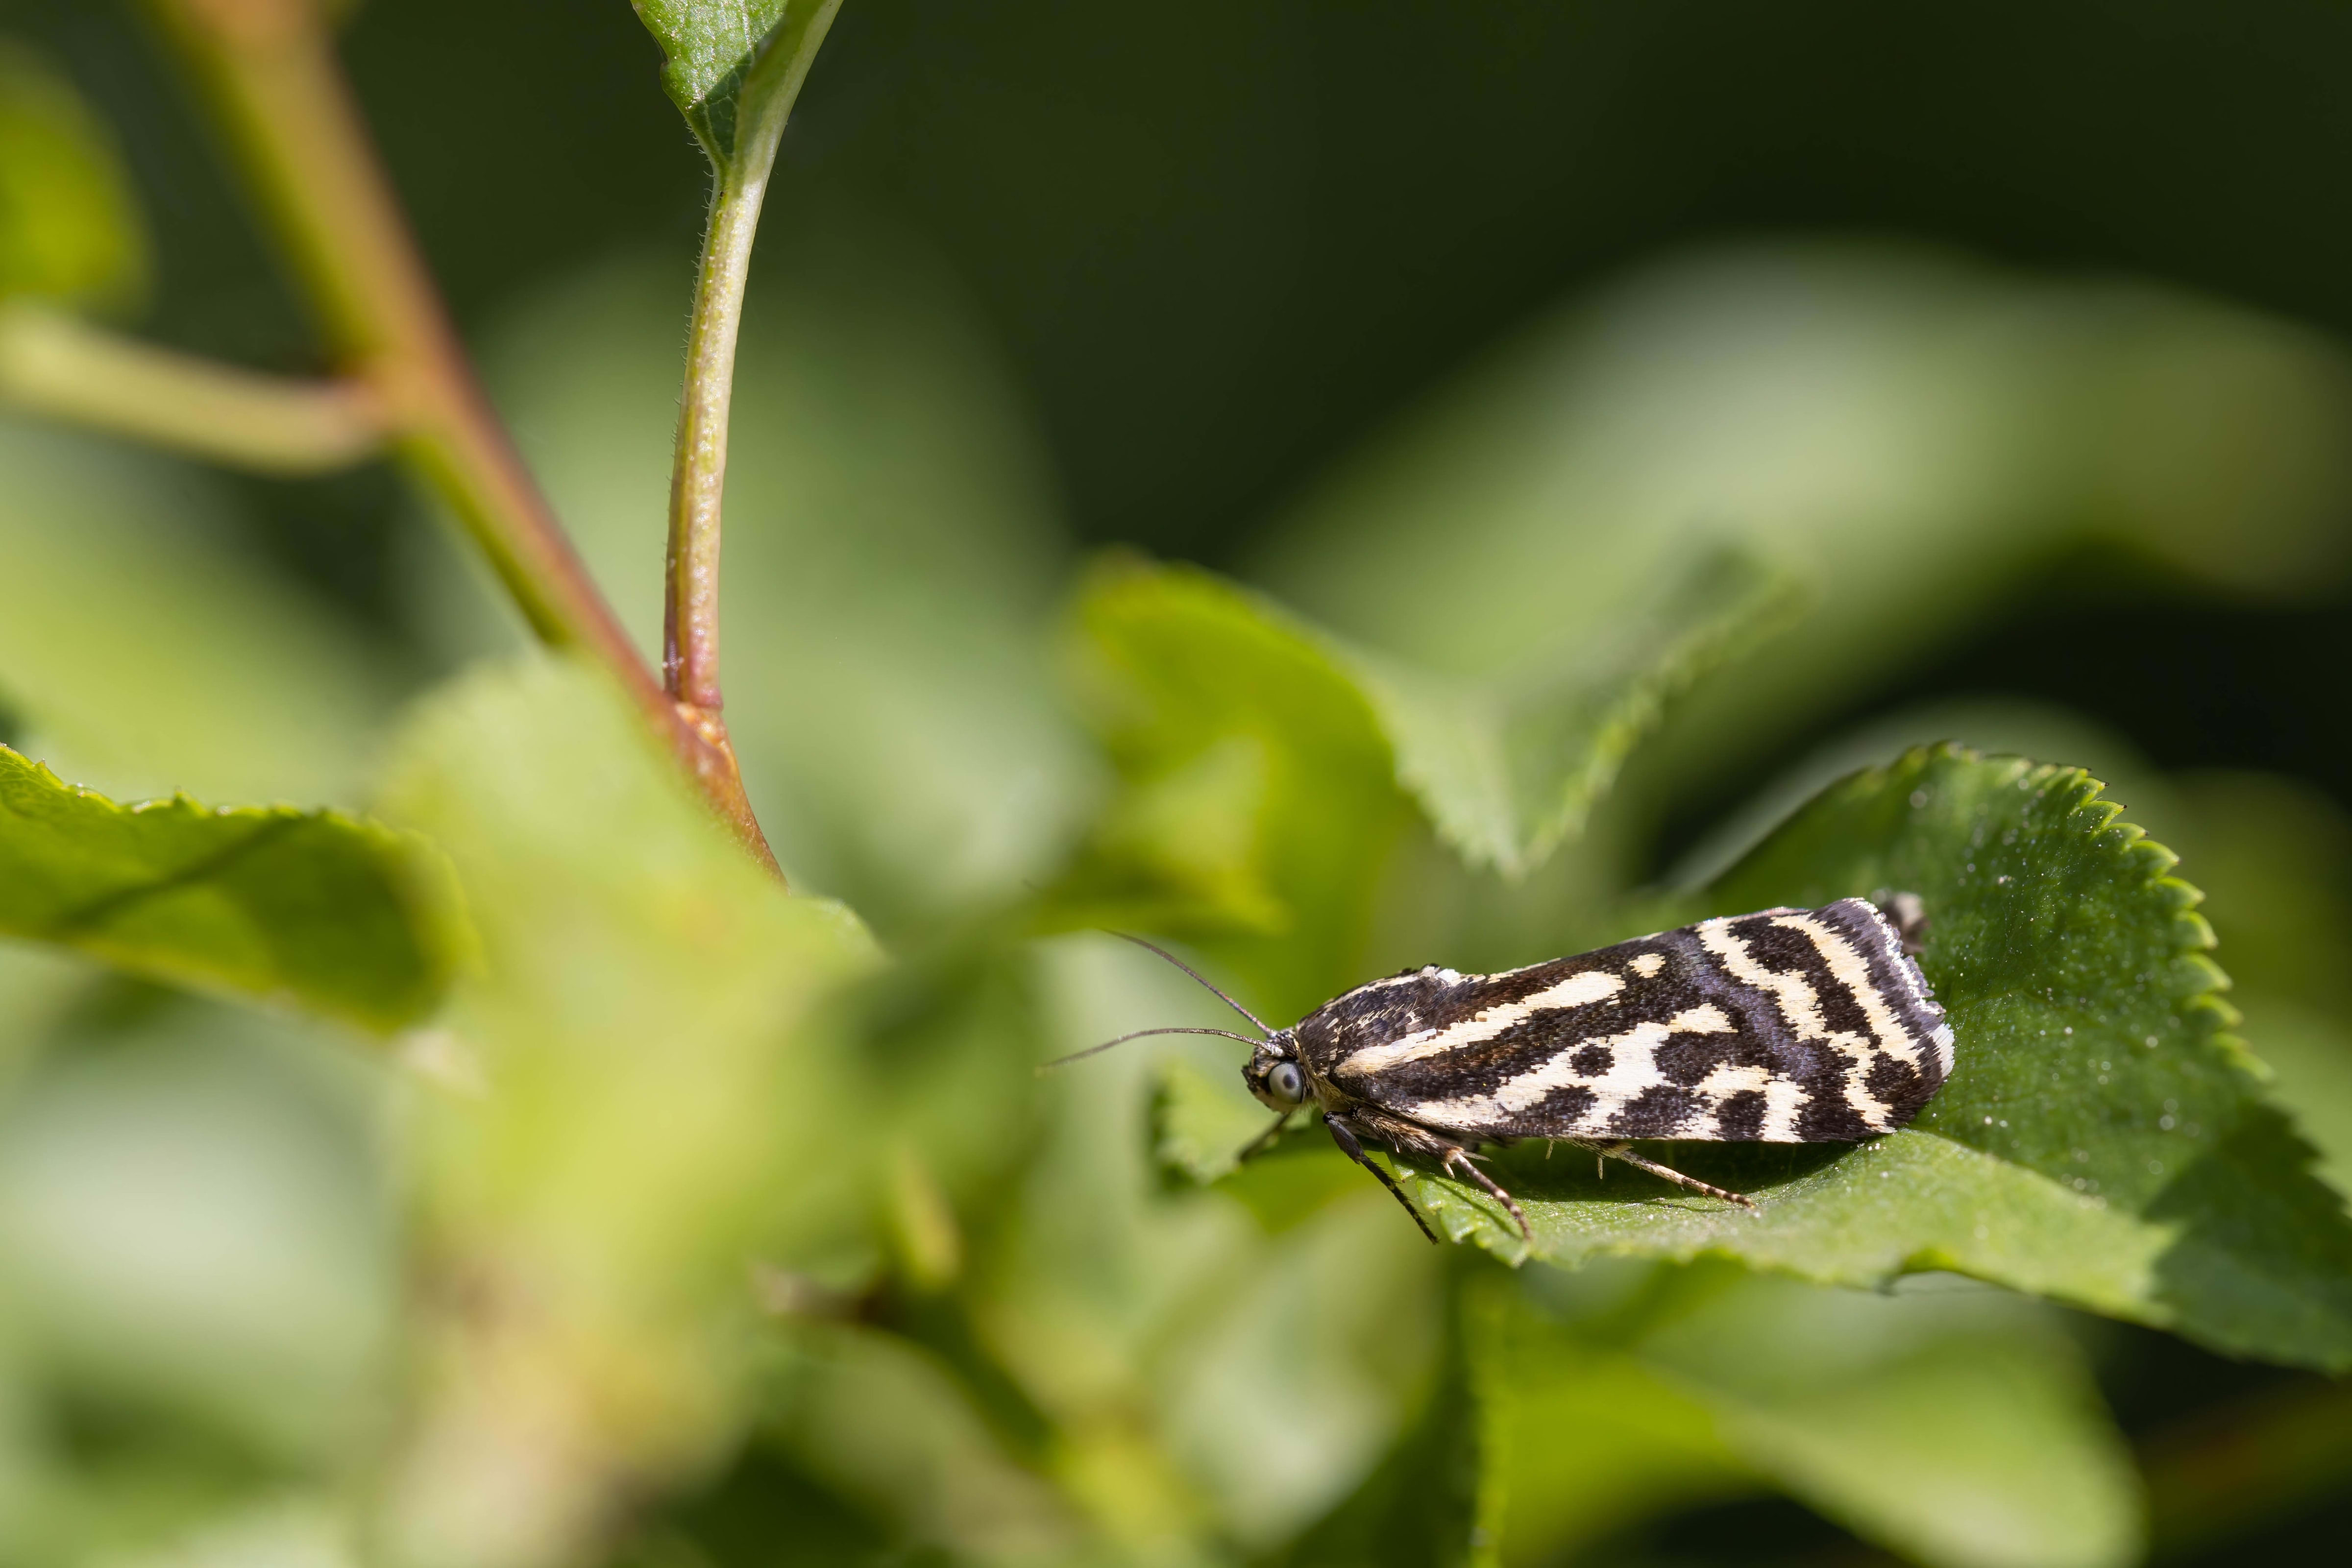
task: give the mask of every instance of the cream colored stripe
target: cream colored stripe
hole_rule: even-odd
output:
[[[1890,967],[1897,976],[1912,1006],[1938,1020],[1928,1036],[1941,1075],[1948,1079],[1952,1070],[1954,1037],[1943,1009],[1927,991],[1924,978],[1912,959],[1903,952],[1899,938],[1881,912],[1872,906],[1873,923]],[[1920,1063],[1916,1051],[1910,1055],[1915,1067]]]
[[[1341,1061],[1334,1071],[1338,1073],[1372,1073],[1405,1062],[1428,1058],[1488,1040],[1541,1012],[1584,1006],[1611,998],[1624,989],[1624,977],[1607,970],[1582,970],[1522,1000],[1485,1009],[1470,1019],[1411,1034],[1392,1042],[1362,1048]]]
[[[1775,917],[1773,925],[1807,936],[1833,975],[1861,1007],[1883,1050],[1899,1051],[1916,1065],[1918,1053],[1868,976],[1865,959],[1834,929],[1803,913]],[[1862,1039],[1847,1030],[1827,1035],[1827,1042],[1853,1061],[1854,1070],[1845,1076],[1843,1099],[1872,1131],[1886,1131],[1885,1108],[1863,1081],[1873,1054]]]
[[[1797,1117],[1809,1097],[1800,1084],[1792,1079],[1773,1077],[1765,1085],[1766,1107],[1759,1132],[1760,1141],[1777,1143],[1802,1142],[1797,1132]]]
[[[1706,949],[1720,960],[1735,977],[1772,996],[1790,1030],[1798,1040],[1825,1040],[1830,1035],[1815,992],[1801,973],[1773,971],[1754,959],[1745,944],[1729,933],[1730,919],[1751,917],[1717,917],[1699,924],[1694,929]]]
[[[1595,1103],[1563,1136],[1605,1131],[1609,1117],[1645,1089],[1667,1082],[1658,1067],[1655,1054],[1674,1034],[1732,1033],[1736,1026],[1719,1008],[1711,1003],[1686,1010],[1665,1022],[1647,1020],[1621,1034],[1580,1042],[1576,1050],[1562,1050],[1541,1066],[1507,1081],[1493,1092],[1399,1104],[1401,1113],[1431,1125],[1470,1131],[1502,1124],[1541,1103],[1557,1089],[1573,1085],[1592,1090]],[[1610,1067],[1598,1076],[1586,1077],[1572,1066],[1572,1058],[1585,1046],[1601,1046],[1613,1052]]]
[[[1772,995],[1798,1040],[1823,1042],[1848,1059],[1856,1071],[1846,1073],[1843,1098],[1872,1131],[1886,1131],[1885,1112],[1863,1083],[1861,1069],[1866,1068],[1872,1053],[1860,1035],[1828,1030],[1818,995],[1801,972],[1770,970],[1756,959],[1744,942],[1729,934],[1730,920],[1754,917],[1741,916],[1710,920],[1695,928],[1707,950],[1718,956],[1735,977]],[[1822,953],[1833,976],[1862,998],[1866,1018],[1874,1006],[1883,1017],[1887,1010],[1862,968],[1860,986],[1851,986],[1847,972],[1861,967],[1862,958],[1832,931],[1799,911],[1771,916],[1774,925],[1803,933]],[[1793,1133],[1793,1118],[1801,1103],[1785,1108],[1768,1099],[1767,1129],[1781,1115]]]
[[[1850,945],[1837,929],[1807,915],[1793,915],[1775,918],[1773,925],[1808,936],[1833,975],[1863,1009],[1882,1048],[1908,1061],[1917,1068],[1921,1051],[1872,980],[1864,955]]]

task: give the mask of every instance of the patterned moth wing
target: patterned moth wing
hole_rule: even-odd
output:
[[[1953,1033],[1897,932],[1875,904],[1852,897],[1818,909],[1782,908],[1711,920],[1506,973],[1472,977],[1432,967],[1369,984],[1331,1001],[1296,1027],[1297,1045],[1310,1071],[1350,1100],[1459,1139],[1558,1138],[1800,1143],[1860,1140],[1905,1126],[1950,1073]]]

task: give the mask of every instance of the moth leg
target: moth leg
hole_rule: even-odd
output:
[[[1325,1124],[1335,1142],[1344,1154],[1375,1176],[1413,1218],[1426,1238],[1434,1245],[1440,1239],[1421,1212],[1403,1193],[1390,1174],[1370,1160],[1354,1133],[1335,1118],[1327,1116]]]
[[[1476,1166],[1466,1151],[1457,1147],[1448,1150],[1442,1160],[1445,1168],[1460,1171],[1483,1187],[1508,1211],[1528,1241],[1532,1242],[1531,1228],[1520,1207],[1511,1196]]]
[[[1293,1112],[1286,1111],[1279,1114],[1274,1124],[1241,1149],[1236,1156],[1237,1163],[1244,1163],[1272,1145],[1287,1126]]]
[[[1597,1146],[1597,1152],[1608,1157],[1617,1159],[1676,1186],[1740,1206],[1752,1211],[1758,1207],[1753,1199],[1746,1196],[1717,1187],[1632,1152],[1630,1144],[1619,1142]]]

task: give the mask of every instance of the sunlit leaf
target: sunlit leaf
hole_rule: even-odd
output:
[[[1075,925],[1139,926],[1191,937],[1240,970],[1267,1007],[1300,1012],[1351,982],[1384,859],[1410,809],[1393,780],[1393,752],[1362,686],[1313,632],[1260,599],[1199,570],[1113,557],[1097,565],[1078,594],[1073,650],[1080,688],[1125,787],[1098,827],[1091,851],[1059,891],[1060,916]]]
[[[2234,1037],[2195,890],[2170,874],[2175,857],[2138,833],[2081,771],[1936,748],[1861,774],[1825,792],[1708,890],[1701,914],[1822,902],[1894,887],[1919,893],[1932,921],[1920,963],[1950,1016],[1958,1043],[1954,1078],[1909,1130],[1864,1145],[1674,1145],[1678,1167],[1757,1196],[1760,1215],[1672,1195],[1620,1170],[1602,1182],[1584,1160],[1546,1160],[1540,1144],[1496,1163],[1500,1178],[1528,1201],[1536,1257],[1569,1261],[1600,1253],[1723,1254],[1824,1281],[1874,1285],[1918,1269],[1949,1270],[2176,1331],[2232,1353],[2330,1367],[2352,1364],[2352,1235],[2335,1195],[2307,1173],[2312,1153],[2261,1099],[2254,1067]],[[1457,1187],[1424,1179],[1448,1228],[1516,1259],[1530,1250]]]
[[[1246,1092],[1234,1074],[1210,1075],[1184,1057],[1170,1057],[1162,1066],[1154,1103],[1156,1155],[1162,1162],[1201,1183],[1213,1182],[1236,1169],[1238,1151],[1265,1131],[1270,1120],[1265,1109]]]
[[[47,768],[0,747],[0,933],[69,946],[134,972],[210,991],[290,1004],[383,1031],[415,1020],[438,1002],[457,949],[457,917],[429,850],[383,826],[334,812],[255,807],[215,810],[184,797],[131,808],[63,783]]]
[[[1565,837],[1574,836],[1635,745],[1660,722],[1667,701],[1748,645],[1760,632],[1793,614],[1799,598],[1790,580],[1736,549],[1704,552],[1661,596],[1614,619],[1595,642],[1577,649],[1562,669],[1542,666],[1506,678],[1480,681],[1444,677],[1365,652],[1344,655],[1371,700],[1396,752],[1397,772],[1444,839],[1470,863],[1517,877],[1541,862]]]
[[[21,295],[82,306],[120,306],[137,297],[147,279],[146,237],[128,179],[107,134],[67,79],[23,46],[0,38],[0,301]]]
[[[1074,642],[1080,687],[1125,784],[1076,869],[1057,893],[1056,916],[1073,924],[1136,925],[1189,937],[1248,977],[1261,998],[1294,1016],[1362,977],[1355,973],[1391,849],[1414,802],[1468,861],[1524,873],[1575,831],[1667,699],[1788,608],[1789,584],[1740,556],[1714,554],[1566,665],[1541,665],[1508,682],[1445,677],[1354,648],[1288,615],[1273,603],[1199,570],[1112,558],[1098,564],[1080,590]]]

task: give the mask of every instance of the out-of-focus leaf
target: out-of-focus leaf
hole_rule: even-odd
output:
[[[1390,856],[1412,799],[1466,861],[1520,876],[1575,831],[1667,699],[1787,609],[1790,585],[1738,555],[1707,555],[1645,610],[1620,620],[1572,658],[1546,662],[1506,681],[1464,682],[1356,649],[1296,621],[1267,601],[1195,569],[1153,566],[1118,556],[1097,564],[1079,591],[1073,645],[1080,691],[1125,784],[1080,862],[1056,892],[1053,918],[1074,925],[1137,925],[1186,936],[1250,979],[1255,995],[1290,1018],[1355,983]]]
[[[394,1196],[378,1158],[384,1111],[383,1065],[321,1030],[105,977],[45,1030],[46,1051],[15,1083],[0,1118],[0,1561],[49,1563],[201,1560],[194,1545],[301,1511],[320,1520],[316,1491],[349,1480],[385,1421],[399,1279]]]
[[[1446,1334],[1437,1381],[1413,1426],[1358,1489],[1271,1562],[1287,1568],[1488,1568],[1496,1560],[1509,1480],[1497,1443],[1509,1436],[1491,1418],[1495,1399],[1479,1392],[1485,1377],[1499,1369],[1486,1350],[1490,1337],[1459,1319],[1486,1306],[1486,1293],[1457,1289],[1449,1291]]]
[[[1662,1269],[1577,1285],[1591,1305],[1564,1316],[1535,1311],[1522,1293],[1489,1281],[1474,1292],[1474,1352],[1485,1368],[1480,1399],[1507,1480],[1496,1530],[1506,1562],[1542,1562],[1664,1509],[1771,1486],[1913,1561],[1946,1568],[2106,1568],[2137,1559],[2139,1496],[2127,1455],[2068,1335],[2029,1303],[1990,1292],[1906,1292],[1897,1297],[1821,1289],[1720,1269]]]
[[[2321,1155],[2314,1172],[2352,1202],[2352,1032],[2340,1011],[2316,1011],[2272,992],[2242,995],[2242,1027],[2249,1040],[2259,1043],[2260,1059],[2270,1071],[2268,1096],[2291,1114],[2296,1133],[2309,1139]]]
[[[740,349],[728,476],[723,629],[728,723],[760,818],[795,885],[844,898],[893,938],[1008,900],[1052,874],[1090,794],[1092,758],[1056,700],[1045,647],[1063,549],[1035,436],[971,310],[904,236],[850,214],[777,235],[754,291]],[[649,658],[658,654],[662,614],[658,562],[646,541],[665,511],[677,391],[678,322],[687,279],[668,267],[608,264],[548,293],[499,333],[487,355],[492,384],[584,555]],[[468,593],[449,563],[417,584],[424,616],[460,601],[506,615],[491,597]],[[486,628],[443,622],[435,634],[452,653],[497,644]]]
[[[1893,887],[1918,892],[1932,921],[1920,963],[1951,1018],[1958,1043],[1954,1077],[1908,1131],[1855,1147],[1677,1145],[1679,1167],[1759,1197],[1760,1215],[1673,1197],[1620,1171],[1603,1186],[1585,1166],[1523,1148],[1497,1164],[1499,1178],[1520,1197],[1537,1232],[1532,1255],[1568,1262],[1600,1253],[1723,1254],[1824,1281],[1874,1285],[1916,1269],[1945,1269],[2169,1329],[2234,1354],[2332,1368],[2352,1364],[2352,1233],[2336,1196],[2309,1175],[2310,1151],[2262,1100],[2252,1061],[2233,1038],[2194,889],[2169,874],[2175,858],[2122,820],[2083,772],[1939,748],[1916,751],[1828,790],[1706,892],[1701,914],[1822,902]],[[1447,1228],[1515,1259],[1529,1250],[1460,1187],[1423,1177]]]
[[[1246,977],[1263,1004],[1293,1017],[1352,982],[1387,852],[1407,819],[1390,743],[1361,685],[1318,637],[1263,601],[1204,572],[1111,557],[1096,565],[1076,599],[1074,659],[1082,694],[1124,784],[1086,856],[1059,892],[1057,916],[1075,925],[1140,926],[1193,938]]]
[[[102,982],[105,971],[93,961],[68,951],[37,945],[11,942],[0,945],[0,1090],[12,1085],[16,1072],[37,1055],[56,1020],[77,1003],[92,986]]]
[[[876,1516],[898,1521],[899,1546],[950,1550],[959,1561],[1033,1564],[1064,1559],[1078,1539],[1076,1522],[1044,1480],[1013,1463],[947,1370],[901,1338],[854,1327],[811,1324],[792,1331],[772,1395],[775,1406],[763,1437],[791,1454],[801,1469]]]
[[[1166,1442],[1211,1499],[1223,1529],[1260,1551],[1288,1539],[1337,1501],[1376,1463],[1426,1386],[1439,1333],[1437,1280],[1427,1244],[1400,1231],[1387,1195],[1360,1186],[1306,1223],[1273,1238],[1267,1250],[1215,1301],[1201,1302],[1159,1367]]]
[[[840,0],[632,0],[634,10],[662,47],[665,57],[664,85],[715,163],[724,172],[736,159],[738,124],[753,112],[763,91],[796,92],[839,6]]]
[[[462,922],[429,849],[378,824],[333,812],[277,808],[213,810],[185,798],[131,808],[62,783],[47,769],[0,747],[0,933],[68,946],[133,972],[220,993],[288,1003],[380,1031],[414,1022],[437,1003],[462,943]]]
[[[2305,786],[2286,779],[2240,773],[2200,773],[2179,779],[2184,821],[2181,841],[2210,895],[2204,910],[2230,948],[2235,1002],[2245,1014],[2242,1033],[2273,1074],[2269,1092],[2322,1151],[2321,1173],[2339,1193],[2352,1195],[2352,1029],[2345,1022],[2352,1009],[2352,823],[2333,802]]]
[[[980,1340],[1058,1436],[1049,1450],[1053,1476],[1108,1545],[1131,1558],[1214,1561],[1213,1542],[1274,1548],[1357,1486],[1421,1404],[1437,1352],[1439,1260],[1375,1187],[1319,1188],[1276,1234],[1224,1192],[1169,1184],[1154,1167],[1147,1130],[1155,1060],[1189,1051],[1189,1043],[1141,1042],[1052,1074],[1053,1111],[1011,1204],[972,1266],[968,1297]],[[1088,1043],[1152,1018],[1181,1018],[1201,999],[1188,980],[1125,946],[1093,937],[1049,948],[1052,991],[1061,1001],[1060,1044]]]
[[[1482,1280],[1469,1282],[1464,1312],[1486,1476],[1495,1501],[1486,1522],[1492,1555],[1510,1563],[1547,1562],[1667,1508],[1763,1490],[1765,1486],[1718,1433],[1713,1414],[1698,1396],[1628,1353],[1624,1341],[1643,1326],[1637,1322],[1587,1337],[1570,1333],[1530,1309],[1514,1291]]]
[[[604,1526],[606,1500],[692,1474],[725,1453],[748,1420],[752,1264],[806,1270],[863,1236],[876,1173],[858,1086],[825,1035],[802,1027],[814,1003],[874,962],[864,929],[836,904],[789,895],[751,863],[604,683],[567,664],[546,661],[472,679],[428,706],[406,738],[383,801],[387,816],[429,832],[452,860],[480,936],[483,967],[454,991],[446,1033],[415,1051],[440,1082],[415,1121],[420,1244],[428,1287],[422,1333],[433,1372],[386,1495],[386,1543],[395,1561],[513,1564],[567,1560]]]
[[[67,79],[24,46],[0,37],[0,303],[15,296],[30,296],[82,306],[122,306],[141,294],[147,278],[146,235],[126,174],[108,135]]]
[[[68,779],[128,800],[187,793],[217,800],[354,803],[373,737],[394,693],[382,660],[298,591],[234,548],[224,495],[194,468],[68,432],[0,420],[0,559],[7,562],[7,612],[0,617],[0,699],[17,720],[16,749],[49,764]]]
[[[1562,668],[1539,666],[1497,680],[1475,683],[1440,676],[1376,654],[1359,653],[1347,656],[1395,750],[1397,772],[1444,838],[1474,867],[1492,867],[1510,878],[1525,874],[1581,828],[1593,801],[1609,789],[1632,748],[1660,722],[1667,701],[1745,649],[1760,632],[1795,614],[1799,597],[1792,581],[1736,549],[1706,552],[1654,602],[1612,619],[1593,646],[1580,647]]]
[[[2039,282],[1916,250],[1809,245],[1755,247],[1675,261],[1538,327],[1320,489],[1278,533],[1254,577],[1337,632],[1433,670],[1485,677],[1617,615],[1703,526],[1792,570],[1818,592],[1800,625],[1695,698],[1654,762],[1665,778],[1719,773],[1734,755],[1884,682],[1904,653],[1951,634],[2006,584],[2073,546],[2116,540],[2235,587],[2297,594],[2338,579],[2346,536],[2336,521],[2352,489],[2352,383],[2338,350],[2284,325],[2142,287]]]
[[[1267,1129],[1268,1113],[1235,1081],[1229,1083],[1209,1074],[1181,1056],[1169,1058],[1163,1064],[1154,1103],[1155,1146],[1159,1159],[1200,1183],[1211,1183],[1236,1169],[1238,1151]]]
[[[149,1552],[107,1557],[106,1561],[121,1568],[357,1568],[361,1560],[352,1545],[351,1526],[333,1500],[294,1494],[267,1500],[210,1520]]]

